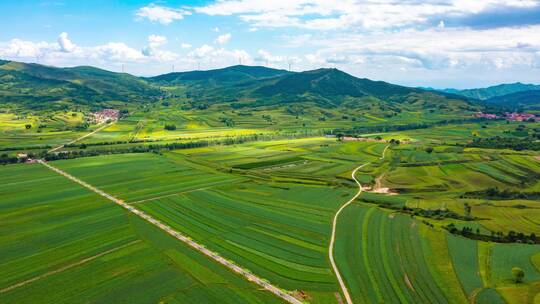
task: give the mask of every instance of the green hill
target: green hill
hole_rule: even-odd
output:
[[[225,68],[203,71],[194,71],[170,73],[149,78],[148,79],[153,82],[171,84],[210,84],[219,85],[235,83],[244,81],[255,80],[273,77],[281,75],[289,74],[289,71],[268,68],[259,66],[251,66],[238,65]]]
[[[111,72],[92,67],[58,68],[35,64],[31,64],[9,61],[0,61],[0,102],[16,103],[30,108],[39,109],[67,107],[73,104],[82,104],[92,106],[97,106],[109,103],[142,101],[159,95],[160,91],[142,79],[128,74]]]
[[[1,102],[13,103],[35,109],[64,108],[77,104],[93,107],[113,106],[124,103],[146,103],[160,98],[171,99],[186,103],[194,108],[204,108],[211,105],[218,105],[229,108],[286,107],[295,104],[307,108],[338,108],[343,112],[353,109],[387,117],[403,112],[434,113],[449,116],[456,114],[461,117],[465,113],[478,110],[478,106],[459,96],[415,88],[404,87],[380,81],[358,78],[336,69],[320,69],[302,72],[292,72],[256,66],[245,66],[239,65],[215,70],[172,73],[149,78],[144,78],[122,73],[116,73],[88,66],[69,68],[59,68],[41,65],[7,61],[0,63],[0,86]]]
[[[517,83],[507,84],[503,84],[489,87],[485,88],[469,89],[462,90],[450,89],[441,90],[444,92],[449,93],[456,94],[470,98],[480,100],[488,100],[488,99],[509,94],[527,91],[540,90],[540,85],[529,84],[525,84],[518,82]]]
[[[478,107],[460,96],[395,85],[381,81],[358,78],[336,69],[318,69],[313,71],[297,72],[285,72],[277,70],[267,78],[251,79],[247,77],[240,77],[235,80],[217,81],[215,77],[212,85],[201,86],[199,81],[185,80],[174,78],[173,84],[183,86],[186,90],[188,98],[196,102],[204,102],[210,104],[220,104],[225,103],[236,108],[244,108],[268,106],[287,106],[293,104],[309,105],[313,107],[330,108],[353,108],[380,109],[384,112],[416,111],[465,112]],[[219,73],[226,73],[223,69]]]
[[[488,103],[506,107],[515,108],[540,109],[540,90],[534,90],[528,91],[518,92],[501,96],[493,97],[485,101]]]
[[[312,100],[317,99],[325,103],[336,105],[341,104],[343,100],[349,97],[358,98],[372,96],[380,99],[393,98],[401,99],[408,94],[421,92],[422,90],[394,85],[380,81],[372,81],[368,79],[360,79],[336,69],[320,69],[299,73],[289,74],[275,79],[259,82],[260,86],[252,92],[254,96],[259,96],[263,98],[277,98],[282,97],[288,100]]]

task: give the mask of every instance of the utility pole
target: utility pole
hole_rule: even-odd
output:
[[[124,73],[124,64],[122,64],[121,69],[122,73]]]
[[[172,66],[172,71],[174,74],[175,68],[174,63]]]

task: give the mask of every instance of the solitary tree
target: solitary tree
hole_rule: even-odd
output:
[[[524,272],[521,268],[517,267],[513,267],[511,271],[512,271],[512,273],[515,283],[519,283],[523,282],[524,276],[525,276]]]

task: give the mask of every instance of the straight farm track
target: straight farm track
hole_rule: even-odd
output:
[[[254,283],[269,291],[287,302],[295,304],[301,304],[301,302],[286,292],[251,273],[234,263],[222,257],[218,254],[208,249],[192,240],[188,237],[182,234],[145,213],[129,205],[107,193],[49,164],[39,159],[39,163],[65,177],[98,194],[119,205],[125,209],[157,227],[177,239],[183,242],[196,250],[240,275],[249,281]]]
[[[281,299],[252,283],[168,235],[158,228],[91,191],[38,164],[22,164],[3,167],[0,171],[2,199],[0,205],[0,303],[12,304],[41,303],[92,303],[103,302],[126,303],[156,303],[161,302],[188,303],[284,303]]]

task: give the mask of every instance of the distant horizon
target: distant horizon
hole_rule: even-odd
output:
[[[61,68],[92,67],[115,73],[125,73],[136,77],[149,78],[174,73],[181,73],[199,71],[209,71],[230,68],[235,66],[258,67],[287,71],[297,73],[312,71],[320,69],[336,69],[358,78],[365,78],[376,81],[382,81],[398,85],[414,88],[440,90],[455,89],[459,90],[476,89],[481,89],[501,85],[515,84],[520,83],[526,85],[540,85],[540,83],[526,82],[516,80],[513,82],[495,83],[490,85],[478,87],[466,87],[462,88],[454,87],[435,87],[427,85],[409,85],[385,80],[366,77],[353,74],[336,67],[316,67],[311,69],[301,70],[287,70],[286,68],[272,67],[261,65],[235,64],[227,66],[204,69],[191,69],[170,71],[159,74],[138,75],[125,70],[123,72],[110,69],[90,64],[73,65],[65,66],[35,62],[30,62],[0,58],[0,60],[25,63],[26,64],[37,64],[50,67]]]

